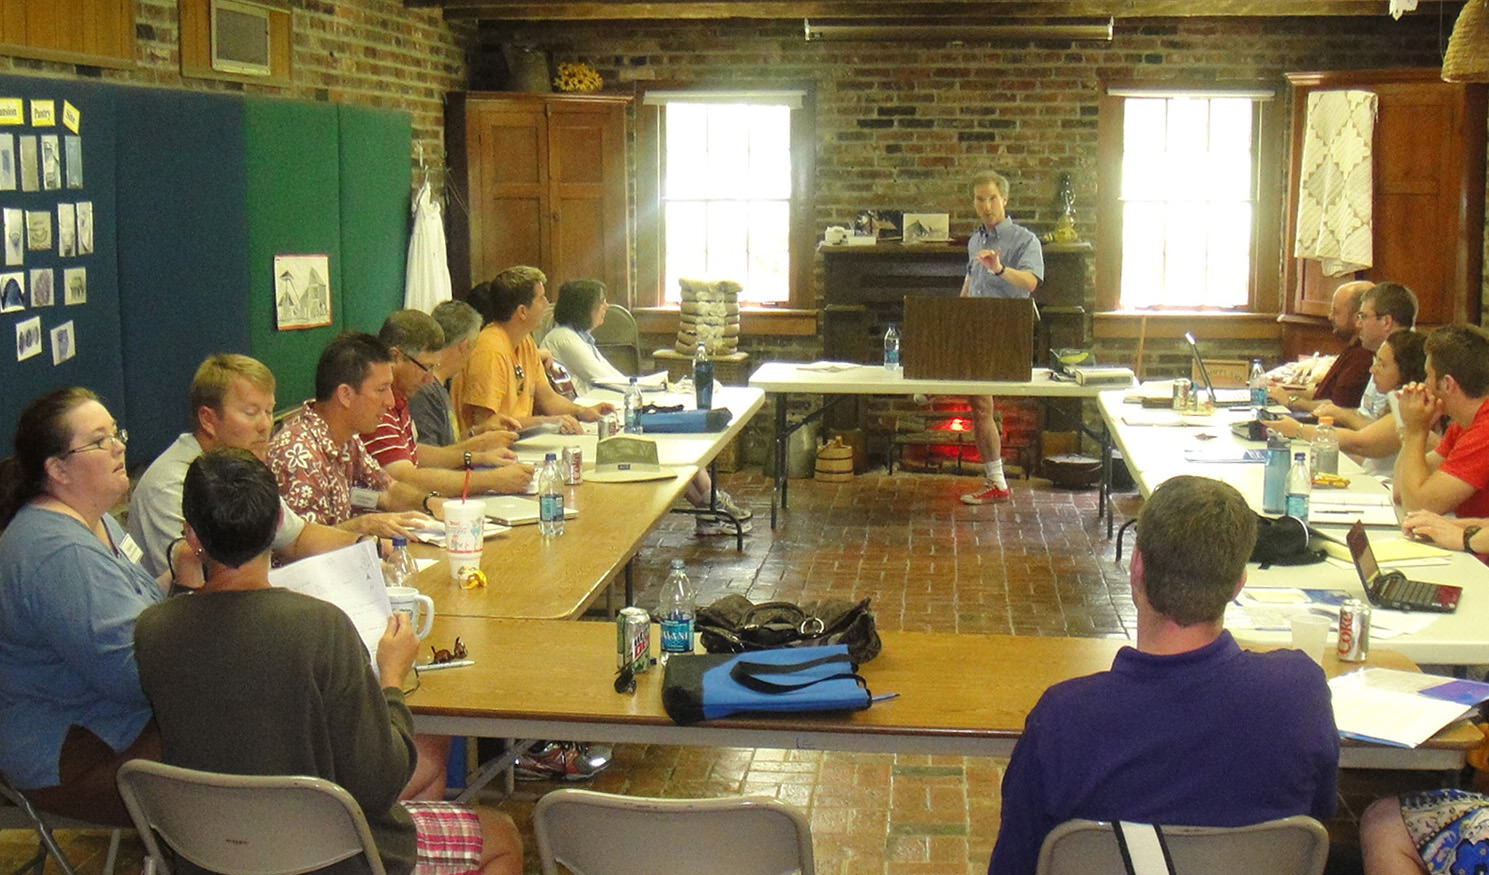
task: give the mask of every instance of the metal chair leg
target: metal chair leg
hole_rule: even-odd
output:
[[[40,875],[47,855],[52,856],[61,871],[66,875],[75,875],[75,871],[57,844],[51,830],[30,801],[22,793],[7,782],[0,780],[0,794],[22,811],[32,823],[40,841],[40,846],[36,857],[17,871],[25,871],[35,866],[34,872]]]

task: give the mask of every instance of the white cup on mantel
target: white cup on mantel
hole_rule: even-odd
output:
[[[446,545],[446,558],[450,569],[451,579],[458,582],[463,580],[472,572],[480,569],[483,546],[486,509],[484,500],[476,499],[461,500],[446,500],[441,507],[445,523]]]

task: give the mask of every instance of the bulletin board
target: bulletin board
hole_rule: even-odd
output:
[[[241,352],[260,359],[277,375],[277,402],[282,409],[311,396],[316,361],[326,341],[347,326],[375,331],[387,313],[401,305],[409,221],[411,126],[407,113],[315,103],[21,77],[0,77],[0,102],[19,99],[25,114],[20,124],[0,124],[0,166],[5,135],[46,137],[50,132],[29,122],[31,101],[54,101],[61,157],[59,188],[0,190],[0,209],[49,213],[54,245],[22,252],[22,266],[0,266],[0,272],[55,270],[55,303],[0,312],[0,331],[13,345],[17,323],[40,317],[40,353],[18,362],[14,351],[0,357],[0,456],[9,454],[16,419],[25,402],[51,388],[80,384],[95,390],[132,437],[127,458],[136,472],[190,425],[186,390],[198,363],[212,352]],[[307,330],[278,331],[273,303],[275,255],[327,254],[332,307],[331,325]],[[62,255],[58,234],[58,206],[91,204],[93,252]],[[78,109],[82,188],[67,188],[68,157],[60,115],[64,100]],[[50,330],[70,320],[75,338],[74,356],[54,365]],[[61,288],[64,269],[85,269],[87,302],[67,305]]]
[[[56,388],[80,384],[94,390],[120,422],[127,425],[115,237],[116,107],[114,89],[90,83],[0,76],[0,216],[21,217],[6,226],[0,275],[0,366],[0,455],[9,455],[15,422],[23,406],[36,396]],[[87,204],[89,246],[80,252],[77,224],[78,204]],[[36,342],[26,344],[26,358],[19,361],[18,331]],[[65,219],[72,227],[63,235]]]

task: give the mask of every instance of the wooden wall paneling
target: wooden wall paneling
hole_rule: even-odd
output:
[[[5,53],[18,56],[113,67],[133,65],[135,21],[133,0],[0,0],[0,43]]]
[[[624,185],[613,185],[613,180],[625,178],[624,124],[616,124],[616,115],[608,107],[557,103],[549,104],[548,150],[553,252],[550,295],[565,281],[584,278],[600,280],[622,297],[629,284],[629,246]]]

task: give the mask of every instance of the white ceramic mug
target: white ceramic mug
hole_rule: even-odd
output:
[[[824,238],[826,243],[830,245],[840,245],[846,242],[849,235],[848,229],[841,226],[830,226],[826,228]]]
[[[458,581],[464,580],[472,570],[479,570],[482,556],[486,507],[484,500],[478,499],[446,500],[441,507],[445,523],[446,545],[446,557],[452,580]]]
[[[432,599],[415,588],[407,586],[387,587],[388,598],[392,612],[402,612],[408,614],[416,637],[420,639],[426,638],[432,627],[432,621],[435,613]]]

